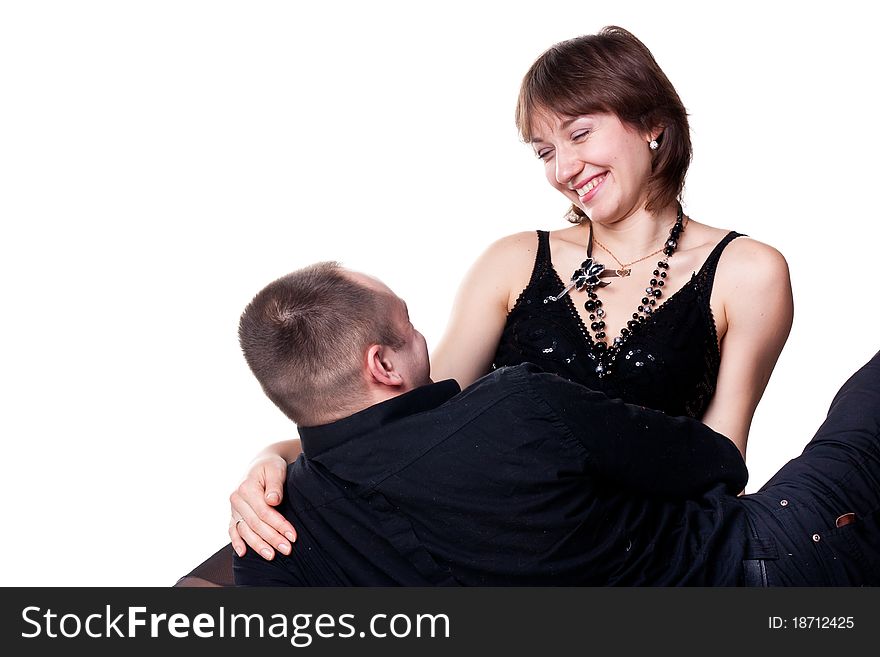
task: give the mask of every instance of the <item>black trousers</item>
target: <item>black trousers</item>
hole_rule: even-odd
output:
[[[746,586],[880,586],[880,355],[879,351],[871,361],[854,374],[841,388],[831,405],[827,418],[802,454],[785,465],[759,492],[741,497],[752,529],[752,560],[745,562]]]

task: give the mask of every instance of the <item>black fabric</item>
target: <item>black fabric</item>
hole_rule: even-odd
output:
[[[210,586],[225,587],[234,586],[233,569],[233,561],[234,551],[230,543],[225,545],[183,577],[178,580],[174,587],[206,587]]]
[[[530,281],[509,313],[494,360],[495,368],[532,361],[543,369],[628,402],[663,411],[670,415],[684,415],[701,418],[715,391],[720,360],[716,328],[709,303],[717,264],[726,245],[741,234],[732,231],[715,247],[703,265],[682,288],[667,299],[650,316],[621,346],[610,373],[600,379],[596,371],[597,349],[575,306],[570,293],[558,301],[544,302],[548,297],[557,295],[565,286],[552,264],[548,232],[538,231],[538,246],[535,264]],[[609,336],[609,345],[615,336]]]
[[[731,232],[717,245],[702,267],[682,289],[670,297],[641,329],[640,333],[629,338],[620,352],[611,375],[600,379],[595,372],[596,357],[592,340],[568,295],[558,302],[546,304],[542,301],[548,296],[557,294],[564,286],[551,264],[548,232],[538,230],[538,251],[531,280],[508,317],[494,361],[495,368],[527,362],[537,363],[541,368],[628,402],[664,411],[669,414],[701,418],[714,392],[720,360],[714,321],[709,304],[716,266],[724,247],[739,234]],[[229,564],[228,554],[220,551],[201,564],[188,576],[205,578],[221,586],[229,585],[232,575],[223,569]]]
[[[526,365],[498,370],[457,396],[451,381],[426,387],[371,408],[338,423],[301,430],[305,455],[288,469],[287,494],[282,510],[301,532],[292,554],[267,563],[251,552],[235,563],[237,582],[244,584],[338,585],[549,585],[880,586],[880,351],[841,388],[823,425],[801,455],[788,463],[758,493],[736,496],[744,483],[744,466],[734,445],[698,422],[628,405]],[[855,520],[837,527],[841,515]]]
[[[879,353],[844,384],[832,403],[826,420],[800,456],[790,461],[756,493],[741,497],[741,501],[758,538],[773,551],[763,554],[768,586],[880,586],[880,357]],[[854,521],[838,527],[836,519],[846,514],[854,514]]]
[[[527,364],[495,371],[461,393],[452,380],[426,386],[325,426],[300,428],[304,454],[289,467],[284,501],[278,508],[299,531],[292,555],[267,562],[249,550],[244,558],[235,558],[236,583],[248,585],[647,585],[732,585],[740,583],[747,539],[746,520],[734,494],[745,485],[746,469],[734,444],[696,421],[628,405]]]

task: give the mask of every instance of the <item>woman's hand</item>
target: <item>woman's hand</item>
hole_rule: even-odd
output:
[[[299,439],[275,444],[260,453],[254,460],[245,478],[230,496],[231,516],[228,532],[234,549],[239,556],[244,556],[248,545],[268,560],[274,559],[276,549],[286,555],[290,553],[297,536],[294,527],[276,510],[272,508],[281,502],[286,478],[288,460],[294,460],[301,450]]]

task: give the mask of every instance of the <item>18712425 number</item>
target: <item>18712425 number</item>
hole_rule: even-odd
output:
[[[850,616],[798,616],[788,617],[770,616],[768,619],[768,629],[854,629],[854,617]]]

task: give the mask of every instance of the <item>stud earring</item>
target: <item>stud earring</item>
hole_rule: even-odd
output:
[[[656,150],[659,148],[659,144],[656,139],[652,139],[648,144],[650,149],[652,150]]]

